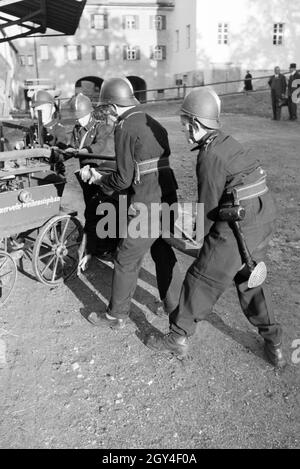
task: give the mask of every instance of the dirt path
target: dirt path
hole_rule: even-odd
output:
[[[130,326],[117,333],[103,327],[95,327],[86,320],[88,313],[104,308],[110,292],[111,265],[95,261],[82,280],[75,278],[58,288],[49,288],[20,273],[15,296],[0,313],[0,448],[295,448],[299,448],[299,364],[291,363],[293,341],[300,338],[299,312],[300,184],[299,123],[272,122],[268,119],[227,114],[224,126],[245,143],[253,145],[269,174],[269,181],[278,205],[279,217],[268,258],[269,280],[275,302],[275,312],[284,329],[284,349],[290,364],[284,372],[278,374],[264,359],[261,340],[242,314],[233,287],[224,294],[207,320],[198,326],[197,334],[191,339],[191,357],[184,362],[150,352],[141,341],[141,335],[154,328],[167,332],[168,321],[153,314],[157,294],[152,262],[146,258],[133,305]],[[170,135],[174,163],[182,200],[195,200],[195,191],[192,156],[187,149],[176,118],[160,116]],[[67,202],[77,206],[81,218],[83,205],[75,180],[70,176],[71,183],[66,195]],[[179,254],[183,273],[192,259]],[[69,174],[76,169],[76,163],[69,163]]]

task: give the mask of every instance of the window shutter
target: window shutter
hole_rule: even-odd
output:
[[[105,60],[109,60],[109,47],[107,46],[105,46]]]
[[[151,46],[150,51],[150,59],[152,59],[153,61],[154,57],[154,48],[155,47]]]
[[[122,17],[122,28],[125,29],[126,25],[126,17],[124,14]]]
[[[64,45],[64,56],[66,62],[68,59],[68,46],[66,45]]]
[[[166,29],[166,17],[164,14],[162,17],[162,29]]]
[[[90,17],[91,23],[91,28],[94,29],[95,27],[94,15],[93,13]]]
[[[134,47],[136,48],[136,60],[140,60],[140,47],[138,46]]]
[[[164,46],[166,45],[162,46],[162,59],[165,60],[166,58],[166,46]]]
[[[126,60],[127,60],[127,46],[123,46],[123,59]]]
[[[79,45],[77,45],[77,59],[80,60],[81,60],[82,56],[81,58],[81,46]]]
[[[149,26],[151,30],[152,29],[154,28],[154,16],[152,15],[149,17],[150,22]]]
[[[135,15],[135,29],[139,29],[139,16],[137,15]]]
[[[91,52],[92,60],[96,60],[96,48],[95,46],[91,46]]]
[[[106,13],[104,16],[104,29],[108,29],[108,16]]]

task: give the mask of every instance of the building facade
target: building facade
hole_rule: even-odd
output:
[[[172,30],[168,27],[169,14],[174,10],[174,2],[166,1],[140,1],[133,0],[103,1],[89,0],[84,10],[79,27],[74,36],[27,38],[16,41],[19,52],[19,65],[18,74],[22,76],[24,80],[39,79],[47,79],[54,82],[61,91],[62,96],[70,96],[81,89],[88,94],[95,97],[99,91],[103,79],[118,75],[129,77],[136,91],[168,86],[172,81],[170,74],[170,53],[168,49],[171,42]],[[146,94],[140,93],[140,98],[144,99]]]
[[[262,2],[258,0],[211,0],[207,2],[200,0],[176,0],[176,6],[171,15],[170,27],[173,31],[173,51],[171,59],[171,74],[179,84],[182,80],[188,85],[243,79],[248,69],[254,77],[263,76],[272,73],[275,66],[279,65],[283,71],[287,71],[291,62],[296,62],[300,69],[300,2],[292,2],[288,0],[266,0]],[[224,91],[229,91],[243,88],[243,84],[232,83],[225,86],[215,88]],[[266,86],[266,80],[253,82],[255,87]]]
[[[217,82],[243,79],[247,69],[256,77],[270,74],[276,64],[286,71],[290,62],[296,62],[300,69],[300,3],[287,0],[211,0],[207,3],[203,0],[101,0],[88,0],[75,36],[59,36],[20,39],[15,41],[18,52],[18,66],[15,76],[22,81],[38,78],[52,82],[61,90],[61,96],[69,97],[80,89],[97,101],[102,80],[117,75],[129,77],[140,100],[169,96],[166,88],[185,84],[191,86]],[[231,91],[243,88],[243,84],[234,83],[217,87],[217,91]],[[264,80],[253,84],[257,87],[267,85]]]

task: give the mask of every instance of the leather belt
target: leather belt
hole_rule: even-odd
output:
[[[262,176],[257,180],[249,184],[245,185],[240,185],[229,189],[225,191],[222,197],[221,202],[223,203],[229,201],[233,199],[234,205],[238,205],[240,201],[248,200],[260,196],[264,194],[268,191],[268,187],[266,183],[266,174],[262,169],[261,171]]]
[[[146,160],[138,162],[135,162],[135,172],[134,183],[139,185],[140,181],[140,177],[143,175],[153,173],[159,171],[163,169],[170,168],[169,159],[169,158],[164,157],[166,158],[159,158]]]
[[[255,183],[247,185],[246,186],[236,187],[232,189],[232,193],[235,205],[236,204],[237,204],[241,201],[247,200],[260,196],[264,194],[268,191],[268,188],[266,182],[266,178],[261,179],[263,180],[258,181]]]

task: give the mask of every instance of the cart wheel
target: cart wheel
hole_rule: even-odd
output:
[[[15,262],[13,258],[7,253],[3,251],[0,251],[0,306],[4,305],[4,304],[8,299],[12,292],[17,278],[17,267]]]
[[[33,250],[32,261],[33,268],[36,278],[43,283],[47,285],[51,285],[58,284],[70,277],[77,268],[79,260],[78,249],[80,245],[83,233],[82,226],[77,218],[69,215],[57,216],[51,219],[43,226],[36,239]]]

